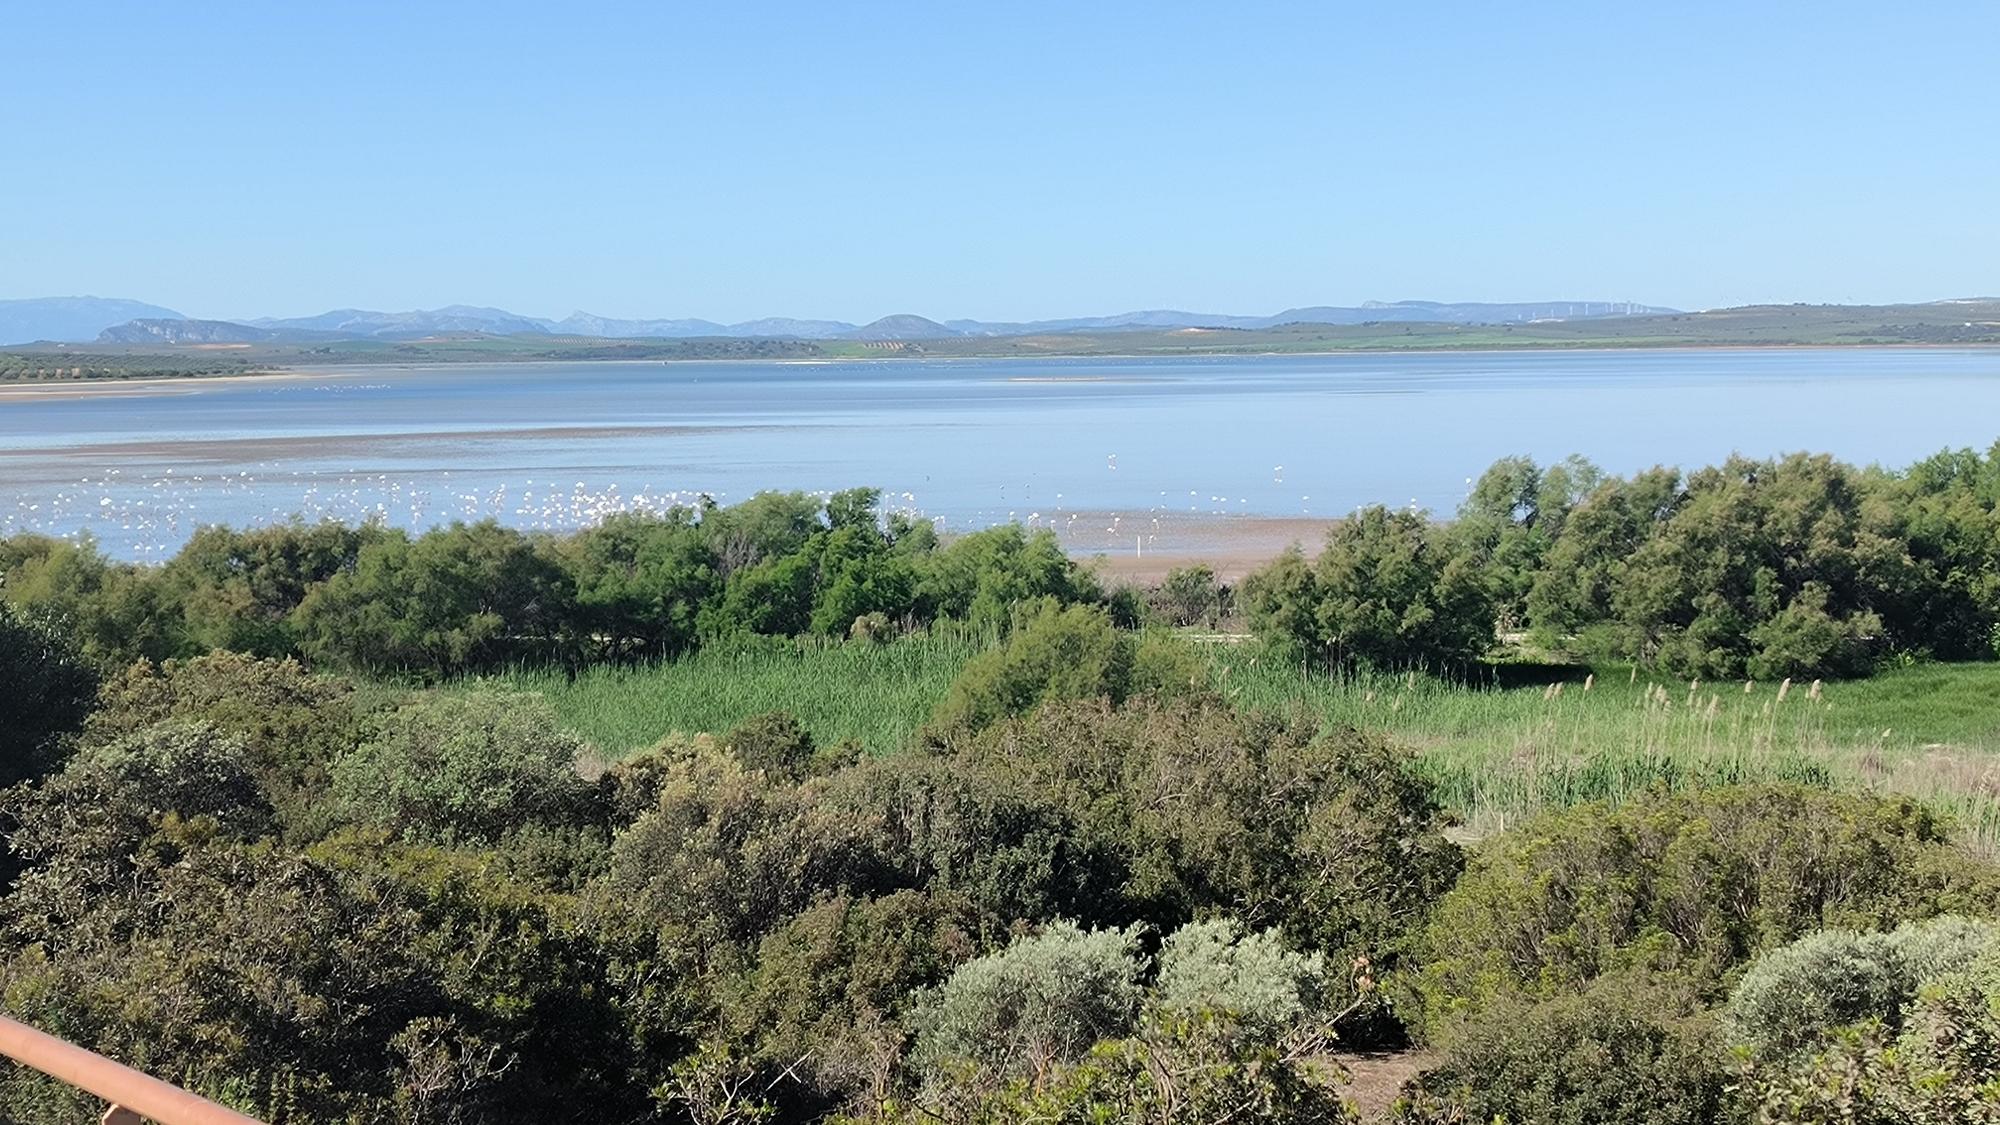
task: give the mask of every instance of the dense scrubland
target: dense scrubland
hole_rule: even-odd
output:
[[[2000,576],[2000,453],[1951,452],[1896,473],[1804,456],[1608,479],[1584,463],[1495,465],[1453,520],[1369,508],[1230,591],[1196,568],[1149,590],[1107,587],[1045,536],[1005,527],[941,541],[928,524],[879,516],[874,494],[778,495],[549,536],[475,523],[421,533],[330,525],[204,530],[164,566],[118,564],[86,544],[23,536],[0,542],[0,747],[9,881],[0,913],[0,1000],[11,1014],[275,1121],[1281,1122],[1348,1121],[1351,1051],[1422,1045],[1429,1063],[1389,1112],[1404,1122],[1988,1121],[2000,1116],[2000,976],[1992,773]],[[17,1069],[0,1076],[0,1117],[26,1122],[78,1121],[93,1110],[59,1086]]]

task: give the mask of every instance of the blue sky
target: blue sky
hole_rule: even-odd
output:
[[[1176,307],[1235,313],[1374,299],[1624,299],[1694,308],[1770,300],[1873,302],[2000,293],[2000,4],[1949,4],[779,4],[109,4],[28,0],[0,11],[0,297],[85,293],[150,299],[198,316],[296,315],[340,305],[400,309],[463,301],[541,315],[823,316],[862,321],[893,312],[1004,319]]]

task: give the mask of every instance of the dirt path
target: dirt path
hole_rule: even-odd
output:
[[[1435,1061],[1435,1057],[1421,1050],[1408,1049],[1400,1051],[1374,1051],[1337,1055],[1337,1060],[1349,1070],[1350,1078],[1347,1094],[1357,1107],[1364,1122],[1383,1122],[1405,1083]]]

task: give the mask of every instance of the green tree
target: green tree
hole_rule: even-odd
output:
[[[1200,624],[1213,628],[1224,610],[1225,590],[1217,581],[1214,571],[1205,564],[1171,569],[1151,600],[1154,607],[1169,625],[1180,627]]]
[[[1477,559],[1459,540],[1418,513],[1365,507],[1330,531],[1320,557],[1307,569],[1301,556],[1291,553],[1244,583],[1253,629],[1270,641],[1295,646],[1335,664],[1390,666],[1454,664],[1478,658],[1493,644],[1495,617],[1492,596]]]
[[[111,562],[87,536],[75,542],[36,535],[23,535],[0,541],[0,598],[31,618],[46,621],[65,632],[88,660],[103,668],[117,668],[141,658],[161,659],[178,654],[170,608],[162,605],[162,591],[153,568]]]
[[[178,610],[176,651],[193,656],[224,649],[272,658],[290,655],[296,651],[292,614],[312,589],[338,574],[353,570],[362,547],[387,533],[376,523],[351,528],[330,520],[310,525],[298,522],[239,532],[219,525],[200,528],[158,574],[164,599]]]
[[[891,545],[870,521],[856,522],[851,517],[823,538],[818,561],[819,574],[810,625],[813,632],[838,636],[850,634],[857,620],[874,614],[891,621],[909,618],[915,610],[916,568],[908,558],[892,552]]]
[[[620,513],[563,541],[560,550],[561,560],[575,588],[577,631],[602,659],[623,660],[646,656],[674,656],[695,646],[699,611],[721,587],[707,535],[686,509],[677,509],[663,517],[637,513]]]
[[[302,649],[313,658],[363,670],[440,677],[522,659],[564,654],[572,633],[574,588],[569,577],[541,541],[489,521],[473,524],[455,523],[412,540],[395,533],[364,545],[352,572],[338,574],[312,591],[298,609],[297,622]]]
[[[1100,600],[1101,592],[1093,578],[1068,559],[1051,531],[1028,532],[1018,525],[1007,525],[957,537],[925,558],[919,571],[917,597],[920,615],[929,618],[947,618],[996,632],[1009,626],[1016,606],[1050,597],[1065,605]]]

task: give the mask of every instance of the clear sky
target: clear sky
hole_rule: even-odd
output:
[[[0,5],[0,297],[91,294],[152,300],[197,316],[300,315],[342,305],[389,309],[487,303],[534,315],[871,318],[893,312],[1006,320],[1166,307],[1245,313],[1372,299],[1622,299],[1695,308],[1760,301],[1885,302],[2000,293],[2000,3],[1957,3],[933,3],[106,3],[24,0]]]

